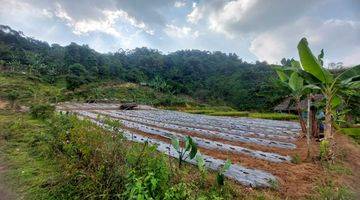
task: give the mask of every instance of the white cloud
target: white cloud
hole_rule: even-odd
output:
[[[179,8],[186,6],[186,2],[182,1],[177,1],[174,3],[174,7]]]
[[[323,47],[325,54],[326,62],[344,62],[345,65],[352,65],[360,63],[359,51],[360,41],[360,22],[345,20],[334,19],[322,21],[309,18],[302,18],[296,22],[272,31],[261,33],[252,40],[249,50],[261,60],[265,60],[271,63],[275,63],[280,61],[284,57],[290,58],[293,57],[297,58],[297,42],[303,37],[307,37],[311,48],[314,54],[318,54]]]
[[[167,24],[165,29],[164,30],[164,31],[168,36],[176,38],[187,38],[185,37],[197,38],[199,36],[199,32],[197,31],[193,31],[190,27],[182,26],[184,27],[179,27],[171,24]]]
[[[231,35],[228,31],[226,26],[228,26],[234,23],[240,23],[243,21],[245,21],[249,11],[253,8],[257,1],[258,0],[238,0],[236,1],[231,1],[225,4],[223,8],[218,11],[220,12],[216,12],[210,15],[209,19],[210,23],[210,29],[215,30],[213,31],[224,33],[228,35]]]
[[[224,34],[227,36],[232,37],[265,31],[276,28],[293,21],[303,15],[324,0],[305,0],[299,1],[277,0],[238,0],[226,1],[209,0],[205,1],[202,1],[194,6],[190,14],[187,15],[187,20],[195,25],[200,19],[204,19],[208,24],[211,31]]]
[[[103,18],[101,19],[89,19],[75,20],[63,9],[61,5],[57,3],[56,8],[55,15],[66,22],[68,26],[73,27],[73,34],[81,35],[87,33],[96,31],[101,32],[112,35],[116,37],[124,37],[122,33],[116,28],[115,24],[119,21],[121,21],[133,27],[143,31],[153,36],[154,31],[147,27],[143,22],[139,21],[132,17],[126,12],[122,10],[117,10],[113,11],[109,10],[102,10]]]
[[[187,21],[194,24],[197,24],[198,21],[203,18],[203,13],[199,8],[196,3],[193,3],[193,9],[187,16]]]

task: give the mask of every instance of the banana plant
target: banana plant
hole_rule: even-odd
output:
[[[187,136],[185,139],[185,147],[183,148],[180,147],[180,143],[178,138],[174,137],[172,138],[171,143],[172,141],[172,146],[174,147],[178,154],[179,164],[179,169],[182,165],[182,162],[186,160],[188,158],[192,159],[196,156],[198,149],[197,151],[197,146],[190,136]]]
[[[231,161],[229,160],[227,160],[222,168],[218,171],[216,179],[216,183],[217,181],[218,185],[223,186],[224,184],[225,177],[224,173],[228,170],[229,170],[229,169],[231,165]]]
[[[302,96],[307,92],[309,88],[306,84],[304,80],[298,73],[294,68],[300,68],[300,66],[299,62],[293,60],[291,63],[291,67],[289,68],[277,67],[275,69],[281,81],[286,87],[290,89],[291,93],[291,97],[294,99],[295,103],[296,109],[301,127],[303,133],[306,133],[306,124],[304,119],[301,114],[301,108],[300,104]]]
[[[324,53],[322,49],[320,55],[316,58],[313,54],[310,49],[306,38],[302,38],[297,46],[301,64],[301,70],[298,71],[307,82],[311,84],[312,88],[321,91],[325,98],[325,132],[324,130],[325,139],[329,139],[333,138],[332,129],[333,120],[334,112],[334,108],[341,103],[341,99],[338,94],[343,90],[348,89],[360,89],[360,65],[350,68],[346,70],[340,74],[336,76],[327,69],[323,68],[323,61]]]

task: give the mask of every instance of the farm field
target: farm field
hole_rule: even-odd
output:
[[[296,172],[292,175],[286,176],[291,170],[296,170],[296,165],[291,163],[293,155],[299,156],[303,151],[303,144],[296,140],[300,130],[299,123],[293,122],[259,119],[240,117],[242,118],[219,117],[185,113],[158,109],[118,110],[119,104],[71,104],[62,104],[56,108],[60,111],[69,111],[83,118],[87,118],[105,128],[111,128],[102,120],[106,117],[121,122],[122,125],[120,130],[128,140],[139,142],[148,142],[157,146],[157,150],[173,157],[177,157],[175,149],[171,145],[171,138],[175,137],[183,141],[187,135],[191,136],[198,146],[200,153],[204,156],[207,168],[216,170],[225,163],[226,159],[230,159],[233,163],[225,175],[229,178],[234,180],[246,186],[259,187],[271,187],[275,184],[288,182],[290,178],[296,178]],[[186,159],[188,163],[196,164],[195,160]]]

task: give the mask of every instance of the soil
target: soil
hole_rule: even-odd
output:
[[[14,192],[5,184],[4,177],[4,173],[6,172],[7,168],[5,164],[1,163],[1,159],[0,161],[0,200],[11,200],[16,199],[16,196]]]
[[[0,109],[5,109],[7,107],[8,103],[7,101],[0,99]]]

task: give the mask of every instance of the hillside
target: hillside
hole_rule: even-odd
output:
[[[271,66],[264,62],[248,63],[242,60],[238,55],[196,50],[182,50],[167,54],[162,53],[155,49],[141,48],[130,50],[120,50],[114,53],[103,54],[99,53],[85,45],[80,45],[73,43],[65,47],[55,44],[49,45],[48,43],[24,36],[21,32],[16,31],[7,26],[0,25],[0,65],[3,70],[21,72],[50,84],[56,84],[60,81],[66,80],[66,86],[70,91],[83,85],[95,82],[118,81],[150,85],[160,91],[190,96],[199,101],[210,103],[222,103],[239,110],[270,110],[289,92],[277,80],[275,71]],[[291,61],[284,60],[284,64]]]

